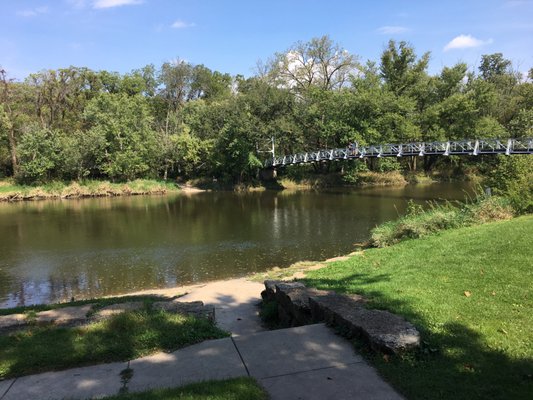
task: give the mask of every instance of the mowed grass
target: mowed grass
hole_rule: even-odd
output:
[[[118,314],[107,320],[80,327],[62,328],[50,326],[42,327],[37,326],[18,332],[7,335],[0,335],[0,379],[19,376],[53,370],[57,370],[108,362],[129,360],[159,351],[170,351],[209,339],[225,338],[228,334],[218,328],[210,321],[182,315],[153,310],[148,306],[143,310]]]
[[[268,396],[253,378],[236,378],[222,381],[210,381],[187,385],[180,388],[164,389],[153,390],[145,392],[119,395],[105,398],[102,400],[267,400]]]
[[[307,273],[306,283],[310,286],[342,292],[362,294],[369,299],[368,307],[389,310],[404,316],[418,327],[422,333],[423,345],[420,350],[400,357],[390,357],[367,353],[366,355],[388,381],[409,399],[532,399],[533,388],[533,216],[525,216],[512,220],[447,231],[425,238],[407,241],[382,249],[369,249],[345,262],[337,262],[324,269]],[[364,345],[355,343],[364,351]]]

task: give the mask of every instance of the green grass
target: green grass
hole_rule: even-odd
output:
[[[211,321],[160,311],[153,311],[148,304],[143,311],[126,312],[116,315],[109,319],[82,327],[68,328],[35,326],[25,330],[7,335],[0,335],[0,379],[48,371],[101,363],[134,359],[158,351],[170,351],[205,340],[226,337],[227,333],[219,329]]]
[[[422,333],[423,345],[420,350],[400,357],[388,357],[367,353],[368,358],[391,383],[409,399],[530,399],[533,392],[533,277],[532,260],[533,216],[524,216],[513,220],[445,231],[422,239],[406,241],[384,249],[369,249],[345,262],[337,262],[324,269],[308,273],[306,282],[309,286],[341,292],[362,294],[369,299],[368,307],[388,310],[404,316],[418,327]]]
[[[426,210],[420,205],[410,202],[407,214],[396,220],[383,223],[372,230],[370,243],[376,247],[386,247],[407,239],[418,238],[430,235],[443,230],[475,225],[493,221],[512,219],[514,212],[508,199],[500,197],[486,197],[482,195],[465,204],[457,203],[453,204],[448,202],[443,204],[430,203],[430,208]]]
[[[268,396],[253,378],[243,378],[245,377],[219,381],[209,381],[192,384],[178,388],[153,390],[145,392],[119,395],[104,398],[103,400],[267,400]]]

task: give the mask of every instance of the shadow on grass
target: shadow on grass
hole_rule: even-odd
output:
[[[370,284],[390,279],[385,274],[377,276],[360,273],[342,277],[340,280],[324,278],[306,278],[305,282],[307,286],[344,293],[354,293],[350,283],[357,281],[358,287],[357,293],[370,300],[371,307],[385,309],[403,316],[416,325],[421,332],[423,343],[420,349],[400,356],[390,357],[370,352],[366,344],[359,340],[353,341],[356,347],[380,372],[396,389],[410,399],[530,399],[533,392],[533,360],[529,358],[512,358],[500,351],[490,348],[480,334],[461,323],[456,321],[447,322],[437,328],[431,326],[424,316],[406,302],[391,298],[383,292],[365,287]]]
[[[0,379],[53,370],[57,370],[107,362],[124,361],[158,351],[170,351],[205,340],[224,337],[228,335],[219,329],[210,321],[161,311],[147,310],[123,313],[104,321],[77,328],[35,327],[9,335],[0,335]]]

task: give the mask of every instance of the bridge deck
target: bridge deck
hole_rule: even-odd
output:
[[[421,142],[401,144],[392,144],[361,146],[352,145],[348,148],[326,149],[289,155],[279,156],[266,161],[264,165],[268,168],[279,166],[327,161],[374,157],[398,157],[432,155],[439,155],[443,156],[456,155],[507,154],[533,154],[533,138],[520,138],[518,139],[489,139],[436,142]]]

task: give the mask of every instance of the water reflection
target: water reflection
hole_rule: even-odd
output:
[[[271,192],[238,194],[221,192],[200,194],[193,196],[136,197],[34,202],[0,205],[0,306],[4,307],[120,293],[147,288],[171,286],[241,275],[277,266],[284,267],[295,261],[322,259],[352,251],[354,243],[367,239],[370,229],[383,221],[395,218],[404,211],[408,198],[421,203],[429,199],[465,199],[464,186],[448,184],[357,190],[336,190],[326,193],[304,192]]]

